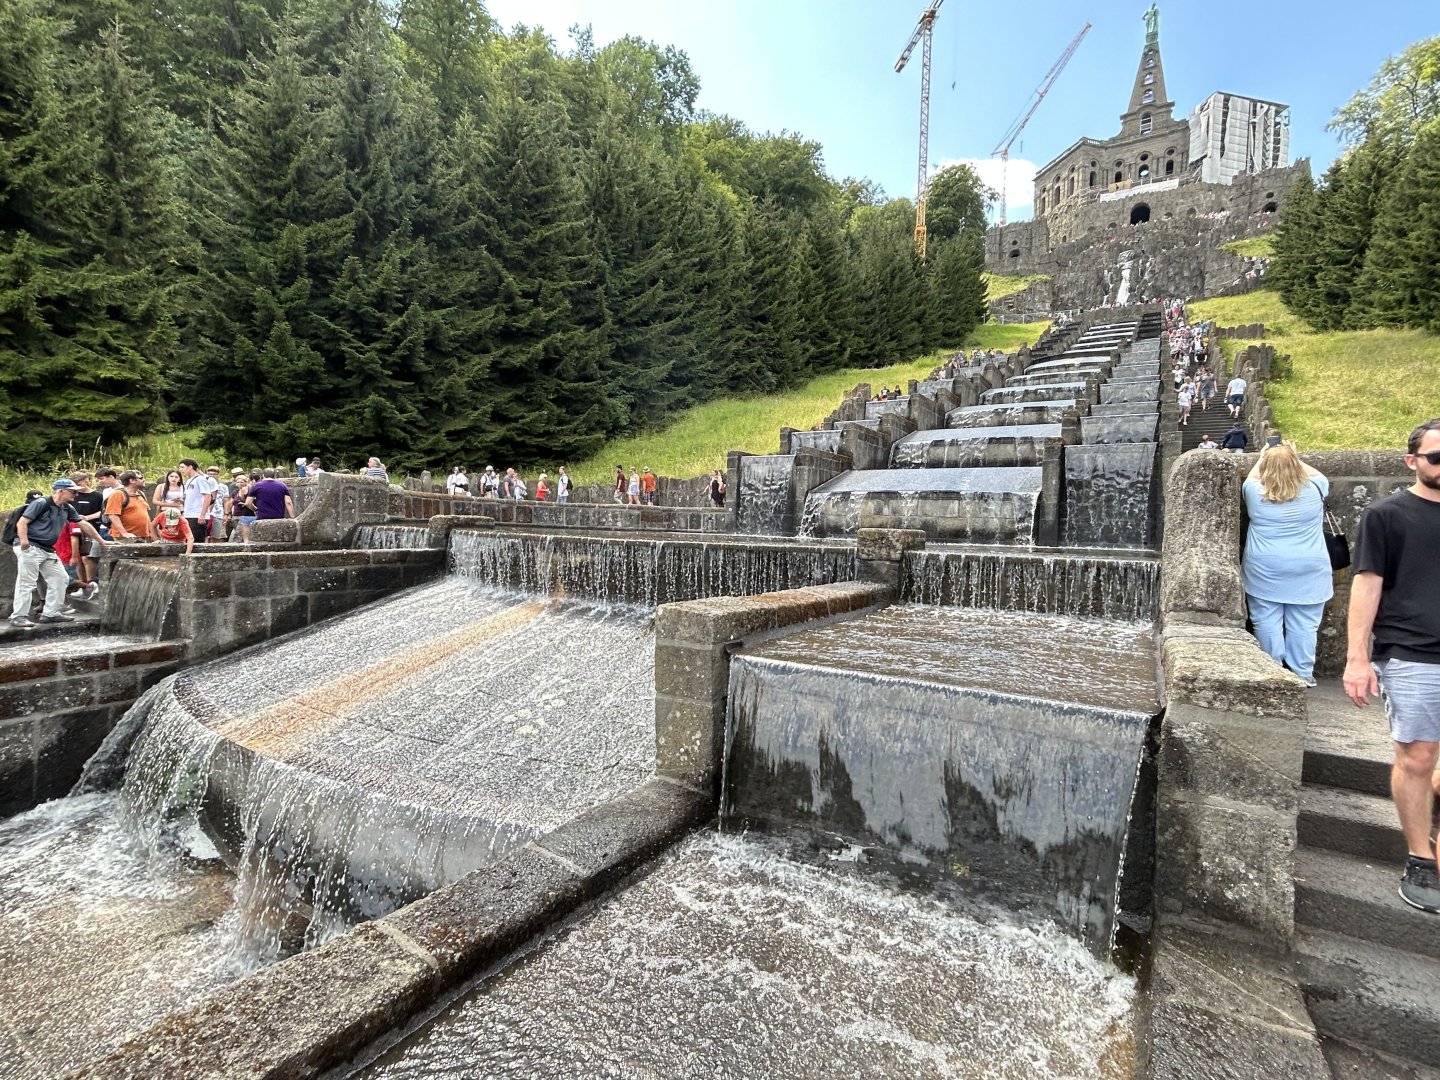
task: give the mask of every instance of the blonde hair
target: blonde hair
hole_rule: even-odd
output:
[[[1297,498],[1307,482],[1306,474],[1292,443],[1286,442],[1267,447],[1262,451],[1258,471],[1258,479],[1264,490],[1263,500],[1275,503],[1285,503]]]

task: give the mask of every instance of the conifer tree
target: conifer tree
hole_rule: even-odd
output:
[[[1371,325],[1418,327],[1440,332],[1440,268],[1435,257],[1440,248],[1440,122],[1433,122],[1420,130],[1386,195],[1376,219],[1374,233],[1356,292],[1357,319]]]
[[[1308,318],[1315,309],[1316,281],[1323,264],[1320,249],[1320,230],[1323,212],[1321,195],[1307,173],[1301,174],[1291,187],[1275,233],[1273,262],[1268,275],[1290,311]]]
[[[1376,136],[1354,149],[1332,168],[1317,245],[1317,266],[1312,316],[1315,327],[1321,330],[1336,330],[1357,317],[1352,314],[1355,284],[1361,272],[1384,187],[1394,173],[1397,162],[1396,144]]]

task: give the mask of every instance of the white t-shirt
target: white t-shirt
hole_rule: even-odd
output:
[[[1242,378],[1237,376],[1228,383],[1226,391],[1226,396],[1242,395],[1246,392],[1247,385],[1246,381]]]
[[[1183,408],[1191,405],[1193,401],[1193,392],[1187,388],[1182,388],[1177,395],[1177,403],[1179,407]]]
[[[217,492],[219,485],[215,479],[203,473],[197,473],[184,482],[184,516],[188,518],[197,518],[201,516],[205,495]]]

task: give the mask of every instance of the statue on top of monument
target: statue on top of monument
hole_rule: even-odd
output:
[[[1152,3],[1148,10],[1144,13],[1143,17],[1146,27],[1147,39],[1153,40],[1158,37],[1158,27],[1159,13],[1157,5]]]

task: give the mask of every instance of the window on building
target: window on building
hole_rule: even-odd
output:
[[[1123,172],[1120,170],[1116,170],[1114,174],[1114,183],[1118,184],[1123,181]]]
[[[1174,159],[1167,159],[1165,163],[1165,169],[1164,171],[1167,176],[1173,175],[1174,171]]]
[[[1152,133],[1152,115],[1147,113],[1142,115],[1140,122],[1140,132],[1143,136]]]
[[[1009,253],[1009,258],[1014,259],[1019,259],[1021,252],[1018,246],[1011,249]]]
[[[1089,174],[1089,182],[1088,186],[1091,188],[1095,188],[1097,181],[1097,176],[1096,172],[1092,170]]]
[[[1073,196],[1075,191],[1075,179],[1073,173],[1069,177],[1067,183],[1067,195]]]
[[[1155,67],[1156,61],[1153,53],[1151,53],[1146,56],[1145,65],[1146,69]]]
[[[1138,179],[1143,180],[1147,179],[1150,175],[1150,167],[1146,164],[1140,164],[1137,174]]]
[[[1150,221],[1150,209],[1147,204],[1142,203],[1136,205],[1132,210],[1130,216],[1130,225],[1136,225]]]
[[[1142,95],[1142,103],[1152,103],[1154,99],[1154,94],[1153,90],[1146,89]]]
[[[1153,72],[1146,72],[1143,78],[1144,85],[1151,85],[1154,81],[1154,76]]]

